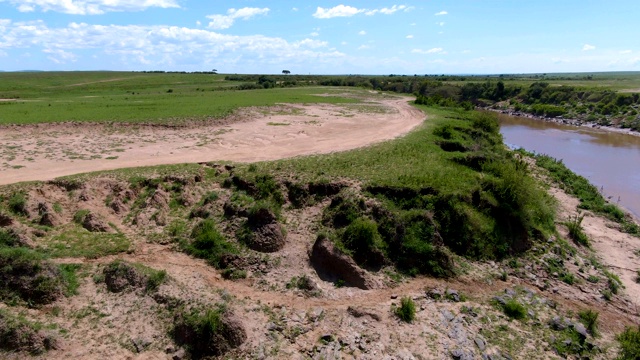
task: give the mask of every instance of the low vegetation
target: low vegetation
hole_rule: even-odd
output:
[[[403,297],[401,300],[400,306],[394,310],[396,316],[401,320],[405,322],[410,323],[414,321],[416,317],[416,307],[414,301],[409,297]]]

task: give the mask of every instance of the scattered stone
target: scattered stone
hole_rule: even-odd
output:
[[[448,299],[449,299],[455,302],[460,302],[460,296],[457,290],[451,289],[447,289],[446,294]]]
[[[392,294],[391,297],[391,299],[397,299],[398,297],[398,295],[396,294]]]
[[[566,325],[564,320],[561,318],[557,316],[555,317],[549,321],[549,325],[553,330],[560,331],[566,329]]]
[[[433,288],[427,292],[427,296],[435,300],[438,300],[442,298],[443,297],[443,293],[441,289],[435,288]]]
[[[140,353],[144,351],[150,346],[152,342],[150,340],[143,338],[137,338],[131,340],[134,347],[137,353]]]
[[[357,318],[368,316],[372,318],[373,320],[377,321],[381,321],[381,316],[376,313],[370,310],[367,310],[350,306],[349,306],[347,310],[348,313],[353,316]]]
[[[482,337],[478,335],[474,340],[474,341],[476,345],[480,351],[484,351],[486,347],[486,343],[484,339]]]
[[[455,316],[449,310],[443,309],[442,308],[441,313],[446,321],[449,322],[453,321],[455,318]]]
[[[581,323],[575,323],[573,326],[575,331],[584,339],[586,339],[588,336],[588,332],[585,326]]]
[[[82,225],[84,228],[91,232],[99,232],[112,233],[116,231],[99,217],[92,213],[88,213],[84,218]]]
[[[182,360],[186,358],[186,352],[183,348],[179,348],[174,354],[173,353],[172,360]]]
[[[6,227],[12,225],[14,222],[12,218],[5,214],[1,213],[0,214],[0,227]]]
[[[334,341],[334,339],[333,335],[329,334],[323,334],[320,338],[320,340],[326,343],[329,343]]]

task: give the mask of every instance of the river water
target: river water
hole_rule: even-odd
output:
[[[600,189],[602,193],[612,201],[631,212],[636,218],[640,218],[640,137],[626,134],[610,132],[591,128],[570,126],[521,117],[517,117],[499,114],[504,142],[511,147],[521,147],[529,151],[550,155],[557,159],[561,159],[566,166],[576,173],[583,176]]]

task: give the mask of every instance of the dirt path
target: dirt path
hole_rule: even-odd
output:
[[[0,185],[33,180],[48,180],[62,176],[95,171],[132,167],[220,160],[252,162],[347,150],[394,138],[407,133],[425,119],[424,113],[410,106],[407,97],[388,96],[369,99],[365,103],[341,105],[319,104],[308,105],[290,104],[268,109],[245,109],[239,116],[241,121],[223,125],[218,122],[203,125],[178,127],[146,126],[142,125],[52,124],[0,128]]]

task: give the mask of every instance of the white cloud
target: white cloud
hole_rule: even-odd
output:
[[[77,15],[92,15],[103,14],[107,12],[141,11],[146,9],[155,7],[164,8],[181,8],[177,0],[0,0],[0,2],[7,2],[16,7],[21,12],[32,12],[38,10],[45,12],[51,11]]]
[[[310,36],[315,37],[316,37],[320,35],[319,33],[314,31],[315,32],[310,33]]]
[[[594,46],[589,44],[585,44],[582,49],[584,51],[589,51],[594,50],[597,48]]]
[[[57,64],[64,64],[68,62],[75,62],[77,59],[76,55],[70,52],[65,51],[60,49],[44,49],[43,52],[51,55],[46,57]]]
[[[247,20],[259,15],[265,15],[271,10],[268,8],[254,8],[244,7],[246,8],[236,9],[232,8],[227,11],[227,15],[216,14],[205,16],[209,19],[212,20],[207,27],[218,30],[230,28],[234,23],[238,19]]]
[[[409,7],[405,5],[394,5],[390,8],[385,8],[369,10],[365,11],[365,14],[369,16],[379,13],[386,15],[391,15],[398,11],[409,11],[413,9],[413,7]]]
[[[198,66],[222,68],[224,63],[261,59],[279,64],[289,63],[302,64],[314,61],[331,61],[345,57],[343,53],[329,50],[327,42],[310,39],[306,39],[296,42],[289,42],[281,38],[258,35],[245,36],[227,35],[204,29],[156,25],[152,26],[140,25],[92,25],[84,23],[72,23],[65,27],[50,27],[42,21],[18,22],[3,20],[0,24],[0,51],[9,52],[20,49],[32,51],[44,51],[53,64],[61,64],[83,60],[80,54],[89,52],[84,61],[97,53],[102,60],[110,57],[123,68],[174,67],[178,64],[198,64]]]
[[[412,35],[407,35],[406,38],[408,39],[412,39],[415,37]]]
[[[405,5],[394,5],[390,8],[370,9],[361,9],[354,7],[341,4],[332,8],[326,8],[318,7],[316,11],[313,15],[315,18],[322,19],[326,19],[338,17],[351,17],[358,14],[363,13],[366,15],[370,16],[378,14],[390,15],[402,10],[406,12],[413,10],[413,7]]]
[[[632,52],[632,50],[622,50],[624,51],[620,51],[619,54],[631,54]]]
[[[294,7],[293,6],[292,11],[296,12],[300,10],[296,7]]]
[[[326,8],[318,7],[316,11],[313,16],[320,19],[327,19],[337,17],[350,17],[355,15],[359,13],[365,12],[366,10],[344,5],[342,4],[332,8]]]
[[[449,13],[446,11],[440,11],[440,12],[433,14],[436,16],[441,16],[446,15]]]
[[[414,49],[411,51],[412,53],[423,54],[447,54],[447,52],[442,48],[433,48],[426,50],[418,49]]]
[[[202,24],[200,21],[196,21],[196,25],[199,26],[203,25]]]
[[[345,41],[343,41],[342,40],[341,45],[344,45],[342,46],[349,44]]]
[[[439,22],[435,24],[440,26],[441,26],[441,27],[445,25],[445,22]]]
[[[362,45],[358,47],[357,50],[364,50],[369,49],[372,47],[368,45]]]
[[[367,34],[367,32],[363,30],[362,29],[359,33],[358,31],[358,35],[359,35],[363,36]]]

